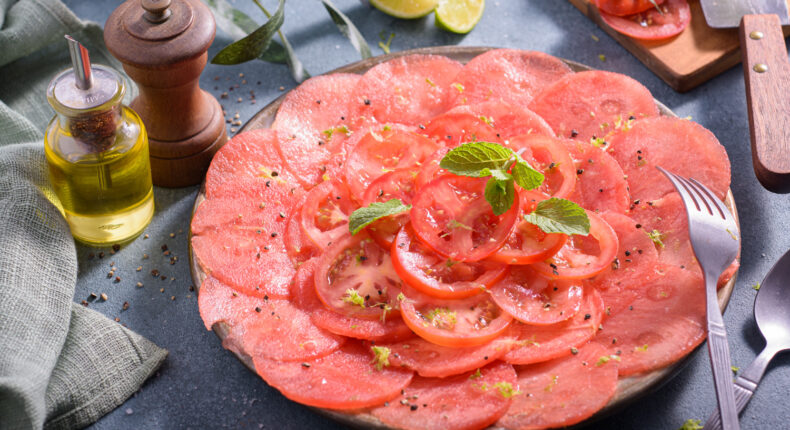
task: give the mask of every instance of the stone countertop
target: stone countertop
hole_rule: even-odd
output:
[[[244,367],[201,322],[188,266],[187,231],[197,187],[155,190],[156,215],[145,234],[112,255],[109,249],[79,248],[80,273],[75,299],[78,303],[92,292],[108,294],[108,301],[89,305],[171,351],[161,369],[126,403],[94,424],[91,429],[210,429],[233,428],[264,429],[335,429],[343,427],[285,398]],[[565,0],[489,0],[482,21],[466,37],[436,30],[432,17],[408,21],[391,18],[356,0],[335,0],[335,4],[355,22],[377,55],[382,53],[376,42],[393,32],[392,51],[439,45],[494,46],[537,50],[598,68],[628,74],[646,85],[656,97],[682,117],[689,116],[715,133],[727,150],[733,166],[732,188],[741,219],[743,246],[742,264],[734,294],[725,315],[735,366],[746,367],[764,345],[752,317],[753,287],[790,245],[790,199],[764,190],[752,172],[743,78],[739,65],[687,94],[676,93]],[[694,353],[687,367],[658,391],[635,402],[624,411],[592,425],[588,428],[678,429],[687,418],[705,419],[716,404],[706,348]],[[230,116],[238,113],[242,123],[275,98],[296,85],[285,66],[255,61],[231,67],[208,64],[201,78],[201,87],[217,96]],[[315,76],[359,59],[358,54],[339,33],[318,0],[293,0],[287,4],[284,31],[305,66]],[[775,360],[741,419],[743,429],[788,428],[790,408],[787,403],[790,358],[786,355]],[[111,0],[64,0],[79,17],[103,23],[119,2]],[[264,18],[252,2],[236,0],[236,6],[261,23]],[[232,40],[220,30],[208,53],[210,57]],[[107,279],[111,262],[122,280]],[[163,256],[162,245],[168,246],[170,256]],[[152,269],[160,271],[160,278],[151,276]],[[275,9],[274,0],[262,2]],[[228,125],[229,133],[240,127]],[[179,259],[171,266],[171,256]],[[255,104],[249,97],[254,90]]]

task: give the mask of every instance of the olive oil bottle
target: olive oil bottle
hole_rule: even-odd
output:
[[[47,98],[57,114],[51,121],[45,133],[45,150],[51,184],[60,201],[73,236],[81,242],[96,246],[125,242],[137,236],[150,223],[154,208],[147,135],[140,117],[132,110],[122,104],[125,88],[123,79],[112,69],[99,65],[90,65],[85,48],[68,36],[74,68],[62,72],[53,79],[47,90]]]

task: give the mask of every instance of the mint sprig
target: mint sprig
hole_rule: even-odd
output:
[[[370,204],[369,206],[360,208],[351,213],[349,217],[349,230],[352,234],[356,234],[364,228],[379,219],[387,216],[399,214],[410,210],[412,206],[403,204],[402,200],[396,199],[391,199],[384,203],[376,202]]]
[[[536,209],[531,213],[525,215],[524,219],[528,222],[534,224],[547,233],[561,233],[569,235],[573,234],[587,236],[590,230],[590,222],[585,210],[572,201],[559,198],[552,198],[539,202]]]
[[[491,142],[469,142],[461,145],[448,152],[440,162],[440,167],[458,175],[472,177],[491,177],[486,185],[484,195],[496,215],[500,215],[508,211],[512,206],[515,200],[515,191],[514,182],[524,189],[530,190],[539,187],[544,179],[543,174],[531,167],[521,156],[510,149],[499,144]]]

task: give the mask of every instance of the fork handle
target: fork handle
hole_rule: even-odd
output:
[[[770,361],[778,351],[767,345],[755,359],[734,382],[735,399],[738,415],[742,412],[752,397]],[[721,418],[718,411],[714,411],[707,420],[704,426],[705,430],[718,430],[722,428]]]
[[[732,369],[726,332],[718,302],[716,292],[717,275],[711,274],[706,272],[704,276],[706,285],[706,296],[708,340],[707,344],[709,352],[717,400],[724,430],[739,430],[739,425],[732,380]]]

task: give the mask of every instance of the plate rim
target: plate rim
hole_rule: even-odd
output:
[[[618,377],[618,386],[614,396],[604,407],[589,418],[568,428],[578,428],[618,413],[632,403],[655,392],[673,379],[689,364],[695,353],[706,342],[704,341],[681,359],[663,368],[648,373],[622,378]],[[442,55],[465,64],[468,60],[488,51],[502,48],[497,47],[448,45],[413,49],[374,57],[351,63],[327,72],[321,75],[340,73],[361,74],[378,64],[397,58],[415,54],[428,55]],[[369,414],[357,414],[303,405],[325,416],[349,426],[362,429],[393,429]],[[276,98],[257,112],[239,129],[238,134],[251,130],[269,127],[273,121],[278,108],[291,89]],[[192,207],[188,237],[189,243],[188,249],[190,270],[196,294],[199,294],[200,287],[207,276],[199,266],[193,254],[191,225],[196,209],[205,198],[205,177]],[[727,308],[739,272],[739,268],[727,283],[718,290],[718,303],[722,313]],[[740,233],[740,220],[731,187],[729,188],[724,203],[732,213]],[[230,331],[231,327],[222,320],[212,325],[212,330],[223,343]],[[235,356],[257,377],[266,383],[257,373],[250,357],[241,351],[229,350]],[[578,62],[557,57],[569,65],[574,72],[599,70]],[[660,101],[653,98],[662,116],[678,117],[675,113]],[[741,243],[736,260],[741,264]],[[501,427],[491,426],[487,429],[506,430]]]

